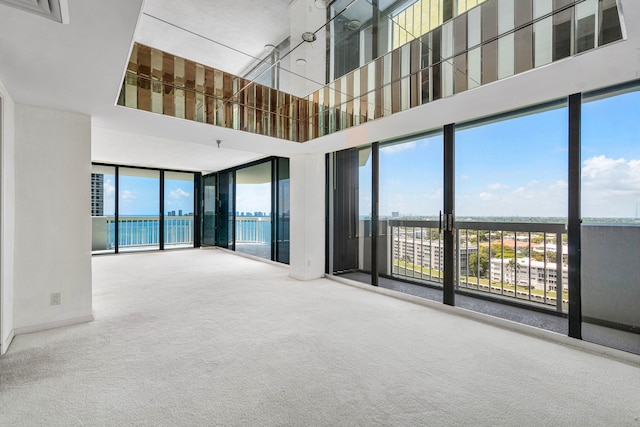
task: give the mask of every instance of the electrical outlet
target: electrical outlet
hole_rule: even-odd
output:
[[[59,293],[51,293],[50,296],[50,305],[60,305],[61,303],[61,293],[57,292]]]

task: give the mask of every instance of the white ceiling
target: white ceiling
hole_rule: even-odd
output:
[[[262,59],[266,55],[265,44],[277,45],[289,36],[289,5],[292,0],[190,0],[186,1],[164,0],[146,0],[141,20],[136,31],[135,38],[138,42],[233,74],[238,75],[258,58]]]
[[[291,156],[327,152],[395,137],[508,110],[579,92],[640,78],[640,1],[625,0],[621,2],[628,27],[626,40],[448,98],[302,144],[257,135],[115,106],[138,20],[142,15],[142,0],[69,0],[70,24],[64,25],[0,4],[0,79],[15,102],[91,115],[94,129],[93,161],[204,171],[219,170],[269,155]],[[247,23],[264,18],[262,9],[246,8],[225,31],[241,39],[250,27]],[[205,0],[182,0],[178,2],[162,1],[170,7],[191,8]],[[259,6],[272,2],[237,0]],[[218,20],[214,12],[209,18],[198,20],[214,23]],[[216,139],[222,139],[221,149],[217,148]],[[227,1],[206,2],[218,5]],[[275,2],[282,7],[284,0]]]

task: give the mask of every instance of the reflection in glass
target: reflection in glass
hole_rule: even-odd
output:
[[[215,215],[216,223],[216,232],[217,246],[230,249],[233,249],[234,239],[234,219],[235,215],[234,206],[234,171],[219,173],[218,191],[219,197],[217,208],[217,214]]]
[[[235,239],[235,250],[241,252],[267,259],[271,259],[272,201],[272,162],[267,162],[236,170],[236,200]]]
[[[202,236],[202,246],[216,246],[216,222],[217,200],[217,183],[216,174],[203,177],[203,213]]]
[[[160,203],[160,171],[152,170],[120,167],[119,171],[118,218],[118,247],[120,252],[153,249],[159,249]]]
[[[91,176],[91,205],[92,227],[92,253],[113,253],[115,250],[115,230],[116,226],[115,221],[115,206],[116,188],[115,167],[109,166],[93,165]]]
[[[290,249],[290,228],[289,224],[290,212],[290,186],[289,163],[289,159],[279,158],[277,161],[277,201],[276,248],[276,253],[275,260],[282,263],[288,264],[290,256],[289,247]]]
[[[333,188],[330,196],[333,207],[332,227],[333,239],[333,252],[331,262],[331,272],[337,274],[370,271],[371,247],[371,186],[372,182],[371,169],[371,147],[367,147],[360,149],[350,149],[337,152],[333,155],[331,179]],[[352,278],[370,283],[370,275],[356,275]]]
[[[170,172],[168,171],[164,173],[164,249],[193,247],[194,219],[194,173],[188,173]]]

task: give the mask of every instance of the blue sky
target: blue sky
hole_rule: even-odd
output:
[[[456,132],[456,213],[459,218],[475,216],[546,216],[567,217],[567,108],[560,108]],[[635,217],[636,204],[640,202],[640,91],[586,103],[583,109],[582,160],[583,217]],[[395,211],[408,216],[436,216],[442,207],[442,136],[437,136],[390,146],[380,146],[380,215],[387,216]],[[360,204],[361,216],[370,211],[370,158],[368,164],[361,166],[360,191]]]
[[[120,194],[119,203],[120,215],[158,215],[159,207],[159,180],[154,178],[120,175]],[[193,181],[165,179],[165,213],[175,210],[177,215],[180,209],[184,214],[193,212]],[[113,215],[115,199],[115,175],[105,175],[104,180],[105,205],[104,210],[106,215]]]

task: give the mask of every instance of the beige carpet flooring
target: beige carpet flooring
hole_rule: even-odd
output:
[[[247,259],[216,249],[93,257],[95,321],[16,337],[7,354],[0,361],[0,426],[633,426],[640,427],[640,367],[535,338],[438,310],[323,279],[303,283],[287,277],[289,269]]]

